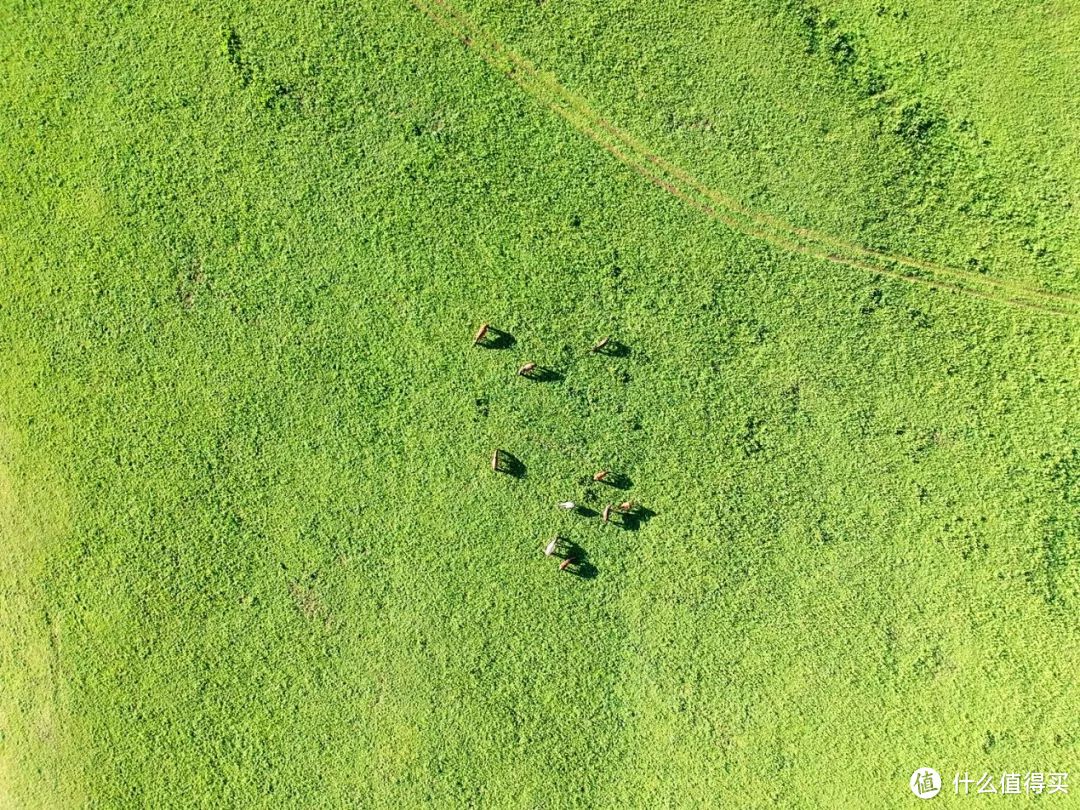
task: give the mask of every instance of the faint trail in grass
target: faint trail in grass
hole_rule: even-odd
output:
[[[1080,316],[1080,298],[1039,289],[1017,282],[988,278],[980,274],[909,257],[876,251],[831,235],[790,224],[773,216],[752,211],[730,197],[715,190],[652,151],[633,136],[602,117],[582,99],[474,23],[447,0],[412,0],[413,5],[528,94],[650,182],[731,228],[799,254],[941,290],[958,293],[1035,312],[1068,316]]]

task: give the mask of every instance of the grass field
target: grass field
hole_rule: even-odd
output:
[[[934,766],[948,783],[936,802],[961,806],[991,798],[953,795],[953,773],[1080,772],[1080,11],[1073,1],[819,0],[572,2],[568,0],[129,3],[8,0],[0,19],[0,807],[910,807],[912,770]],[[595,576],[562,574],[540,549],[556,532],[581,547]],[[632,497],[647,517],[612,524],[554,507],[569,498],[595,511]],[[514,336],[502,349],[470,346],[483,321]],[[494,448],[520,459],[519,476],[489,470]],[[544,382],[514,376],[530,360],[556,372]],[[625,490],[588,480],[601,467],[625,477]],[[626,349],[608,355],[587,351],[604,334]],[[1070,807],[1076,795],[1043,795],[1041,805]]]

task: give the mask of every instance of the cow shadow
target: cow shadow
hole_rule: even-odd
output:
[[[532,381],[542,383],[550,383],[563,381],[565,378],[563,374],[551,368],[538,366],[523,376]]]
[[[606,345],[601,348],[595,349],[594,353],[611,357],[622,358],[629,357],[631,353],[631,348],[626,344],[618,340],[612,339]]]
[[[581,579],[592,579],[598,576],[599,570],[589,561],[587,552],[578,544],[571,542],[563,543],[556,553],[563,558],[565,564],[570,561],[563,571]]]
[[[493,327],[489,326],[483,339],[476,344],[478,346],[482,348],[496,350],[507,349],[512,347],[516,344],[516,340],[512,334],[506,331]]]
[[[654,511],[643,506],[636,506],[627,512],[614,513],[613,517],[619,516],[611,522],[620,528],[629,531],[636,531],[658,514]]]
[[[601,484],[621,490],[628,490],[633,486],[633,482],[631,478],[625,474],[612,472],[596,483]]]
[[[511,476],[518,479],[524,478],[526,474],[526,465],[516,456],[504,450],[499,450],[498,464],[494,470]]]

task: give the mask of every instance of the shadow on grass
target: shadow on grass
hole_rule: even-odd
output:
[[[515,345],[516,340],[512,334],[494,327],[488,327],[487,331],[484,337],[477,345],[482,348],[498,350],[510,348]]]
[[[587,553],[582,547],[575,543],[567,542],[560,548],[558,555],[563,557],[565,568],[561,568],[562,571],[581,579],[593,579],[599,574],[598,569],[588,559]]]
[[[656,512],[645,507],[640,506],[636,506],[627,512],[618,512],[612,514],[612,524],[628,531],[637,531],[652,518],[656,516]]]
[[[519,479],[524,478],[526,474],[526,466],[518,457],[504,450],[500,450],[498,456],[498,464],[495,468],[495,471],[503,473]]]
[[[621,341],[615,340],[610,340],[607,344],[600,348],[594,350],[594,353],[612,357],[622,358],[629,357],[631,353],[630,347]]]
[[[559,382],[564,379],[564,375],[556,370],[547,367],[537,366],[533,370],[522,376],[529,380],[542,383]]]
[[[621,490],[626,490],[631,488],[633,484],[632,480],[627,475],[619,473],[610,473],[605,477],[596,483],[598,483]]]
[[[567,572],[581,579],[593,579],[598,576],[598,569],[592,564],[588,562],[584,562],[568,567]]]

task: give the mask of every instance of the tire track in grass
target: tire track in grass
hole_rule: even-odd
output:
[[[741,216],[758,225],[771,226],[780,234],[765,233],[721,217],[712,207],[690,202],[706,213],[749,234],[814,257],[922,283],[939,289],[960,290],[976,297],[1038,311],[1062,315],[1075,315],[1080,299],[1030,287],[1021,283],[989,279],[981,275],[920,260],[876,251],[809,229],[797,227],[771,216],[751,211],[732,199],[715,191],[664,159],[654,154],[632,136],[604,119],[589,107],[587,102],[541,72],[530,62],[487,33],[446,0],[423,0],[424,4],[435,3],[450,16],[446,22],[468,33],[461,39],[470,47],[478,40],[486,39],[492,52],[504,54],[509,61],[543,83],[546,88],[563,97],[564,101],[584,118],[608,132],[637,155],[691,186],[693,190],[725,208],[729,213]],[[952,277],[956,281],[984,287],[984,291],[926,278],[913,272],[895,271],[842,256],[819,245],[816,251],[794,248],[790,240],[797,237],[833,245],[871,260],[904,266],[914,270]],[[519,81],[520,85],[553,111],[562,114],[553,99],[543,97],[540,91],[532,91]],[[685,191],[675,192],[670,182],[654,181],[663,188],[686,200]],[[608,147],[615,156],[631,165],[626,155]],[[646,176],[637,166],[631,166]],[[593,133],[585,131],[595,140]]]
[[[788,223],[774,216],[749,209],[733,198],[711,188],[676,165],[649,150],[647,146],[628,132],[615,126],[590,108],[585,100],[534,67],[530,66],[552,91],[560,94],[584,114],[591,115],[595,123],[662,171],[678,179],[703,196],[724,207],[762,225],[769,226],[780,232],[843,249],[869,259],[874,259],[928,272],[970,280],[997,288],[1007,293],[1036,296],[1049,302],[1070,305],[1080,304],[1076,298],[1065,294],[1035,288],[1022,283],[990,278],[971,272],[899,254],[892,254],[868,248],[826,233]],[[446,5],[444,0],[434,0]]]
[[[716,219],[733,229],[810,257],[829,261],[876,273],[883,273],[902,280],[923,284],[946,291],[964,292],[996,302],[998,299],[951,284],[897,272],[812,248],[756,228],[694,198],[661,175],[638,162],[604,138],[602,132],[583,119],[571,108],[562,107],[550,102],[545,105],[622,162],[649,181],[711,217]],[[501,63],[490,54],[477,50],[478,54],[491,66],[518,84],[526,93],[535,98],[536,94],[528,85],[512,63]],[[448,21],[433,14],[429,8],[423,8],[418,0],[413,3],[428,15],[432,20],[451,33],[468,48],[474,44],[473,38],[457,29]]]
[[[875,251],[808,229],[796,227],[771,216],[750,211],[735,201],[711,189],[671,163],[652,153],[632,136],[612,125],[591,109],[585,101],[546,76],[527,60],[484,31],[446,0],[421,0],[426,5],[437,3],[449,17],[443,17],[444,24],[453,29],[464,43],[470,47],[479,39],[486,39],[492,53],[503,54],[510,63],[544,84],[587,121],[602,128],[641,157],[690,185],[694,191],[721,205],[730,213],[741,216],[758,225],[772,225],[780,234],[764,233],[720,216],[715,209],[692,202],[699,210],[749,234],[814,257],[917,282],[941,289],[960,290],[976,297],[1031,310],[1062,315],[1076,315],[1070,308],[1080,305],[1079,298],[1029,287],[1020,283],[989,279],[977,274],[916,259]],[[815,252],[793,247],[790,239],[798,237],[841,247],[866,259],[909,267],[909,271],[891,271],[879,265],[868,265],[819,246]],[[952,277],[956,281],[984,287],[983,291],[921,276],[910,269]],[[553,99],[543,97],[541,90],[532,90],[519,81],[520,86],[551,109],[569,119]],[[620,151],[601,144],[618,158],[648,177]],[[674,193],[671,182],[661,182],[649,177],[663,188],[685,199],[685,189]],[[595,132],[571,120],[573,124],[596,141]],[[500,68],[509,73],[514,69]]]
[[[701,182],[682,169],[650,151],[645,145],[598,114],[584,101],[478,26],[446,0],[411,0],[414,6],[528,94],[650,182],[726,226],[799,254],[949,292],[957,292],[976,298],[1041,313],[1069,316],[1080,314],[1080,298],[1029,287],[1018,282],[1007,282],[913,258],[876,251],[811,229],[798,227],[770,215],[755,212]]]

